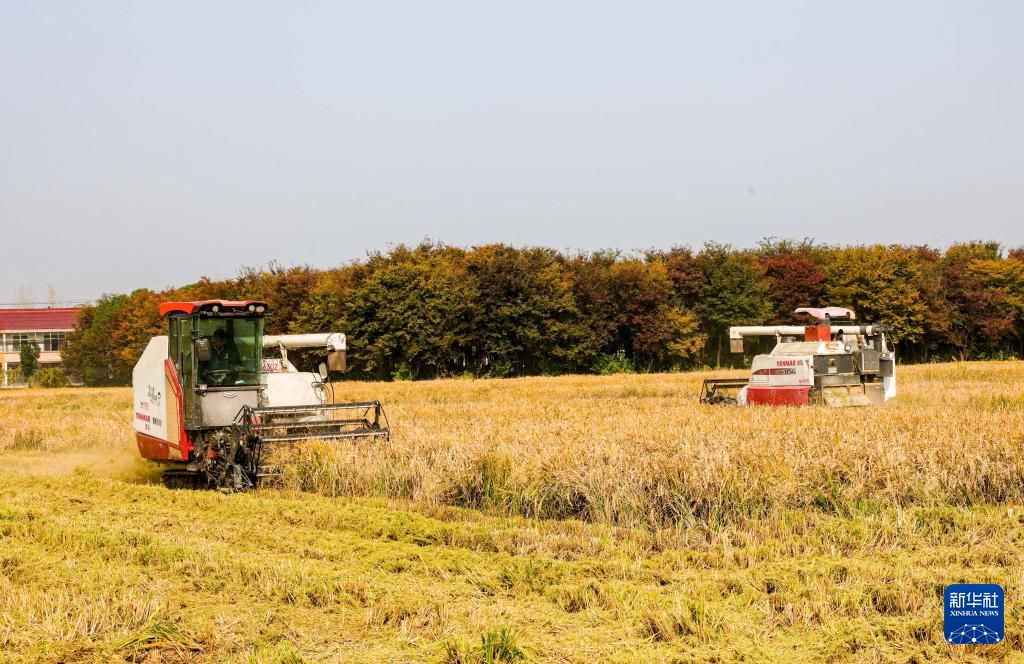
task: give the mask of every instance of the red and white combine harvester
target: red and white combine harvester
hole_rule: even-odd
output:
[[[332,440],[390,437],[386,416],[379,401],[335,403],[328,373],[345,371],[346,337],[339,333],[263,336],[267,304],[261,301],[198,301],[161,303],[160,315],[166,319],[168,334],[152,338],[133,370],[134,412],[133,420],[139,452],[145,458],[172,466],[164,475],[168,483],[208,485],[228,492],[253,488],[261,476],[260,459],[266,445],[311,439]],[[317,373],[299,371],[289,359],[288,350],[327,354]],[[277,357],[264,357],[264,352],[278,351]]]
[[[750,337],[776,337],[775,348],[768,354],[757,355],[753,358],[750,379],[705,379],[701,396],[701,403],[721,404],[798,406],[812,404],[825,404],[831,406],[856,406],[879,405],[896,396],[895,355],[887,344],[884,325],[855,325],[855,312],[841,307],[799,308],[793,313],[811,315],[816,322],[805,326],[739,326],[730,328],[730,351],[743,353],[744,339]]]

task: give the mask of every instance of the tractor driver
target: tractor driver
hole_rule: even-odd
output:
[[[224,329],[217,329],[211,339],[211,358],[201,366],[201,375],[206,383],[217,385],[228,384],[231,373],[240,367],[242,363],[236,346]]]

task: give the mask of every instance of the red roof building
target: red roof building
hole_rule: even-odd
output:
[[[0,309],[0,354],[2,361],[3,386],[7,387],[19,383],[17,368],[20,363],[20,352],[22,344],[34,342],[40,347],[39,364],[41,368],[61,366],[60,350],[65,341],[66,333],[72,330],[77,323],[80,309],[74,308],[41,308],[39,309]]]

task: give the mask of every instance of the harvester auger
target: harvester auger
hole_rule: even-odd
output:
[[[226,491],[240,491],[254,487],[266,475],[260,461],[266,446],[315,439],[330,441],[390,439],[390,427],[380,401],[335,403],[329,373],[345,371],[346,337],[341,333],[264,336],[262,327],[268,306],[262,301],[200,301],[161,303],[160,314],[167,320],[168,334],[152,338],[133,370],[134,422],[137,445],[143,458],[169,465],[164,475],[168,484],[211,487]],[[299,371],[288,358],[288,351],[299,349],[326,351],[326,362],[320,364],[318,373]]]
[[[703,404],[805,405],[818,403],[833,406],[856,406],[881,405],[896,395],[895,353],[887,344],[886,327],[882,325],[856,325],[854,311],[841,307],[799,308],[793,313],[813,316],[815,323],[804,326],[738,326],[729,328],[731,352],[743,353],[745,337],[775,337],[775,348],[769,353],[753,357],[750,379],[724,378],[705,378],[700,399]]]

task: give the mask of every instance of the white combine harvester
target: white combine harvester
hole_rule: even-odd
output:
[[[793,313],[811,315],[815,320],[814,324],[803,326],[739,326],[730,328],[730,351],[743,353],[745,338],[775,337],[777,343],[771,353],[753,357],[750,379],[705,379],[700,402],[709,404],[776,405],[798,406],[818,403],[834,406],[856,406],[881,405],[896,395],[895,352],[888,346],[883,325],[855,325],[855,312],[841,307],[821,308],[799,308]]]
[[[133,370],[134,424],[139,451],[144,458],[173,466],[164,477],[175,483],[203,484],[228,491],[252,488],[260,479],[260,457],[266,445],[312,439],[326,440],[388,438],[391,432],[379,401],[335,403],[328,373],[345,371],[346,338],[339,333],[263,336],[263,325],[268,306],[263,301],[212,301],[163,303],[159,312],[168,322],[168,334],[152,338]],[[316,373],[299,371],[289,359],[288,351],[312,349],[326,353],[326,360]]]

